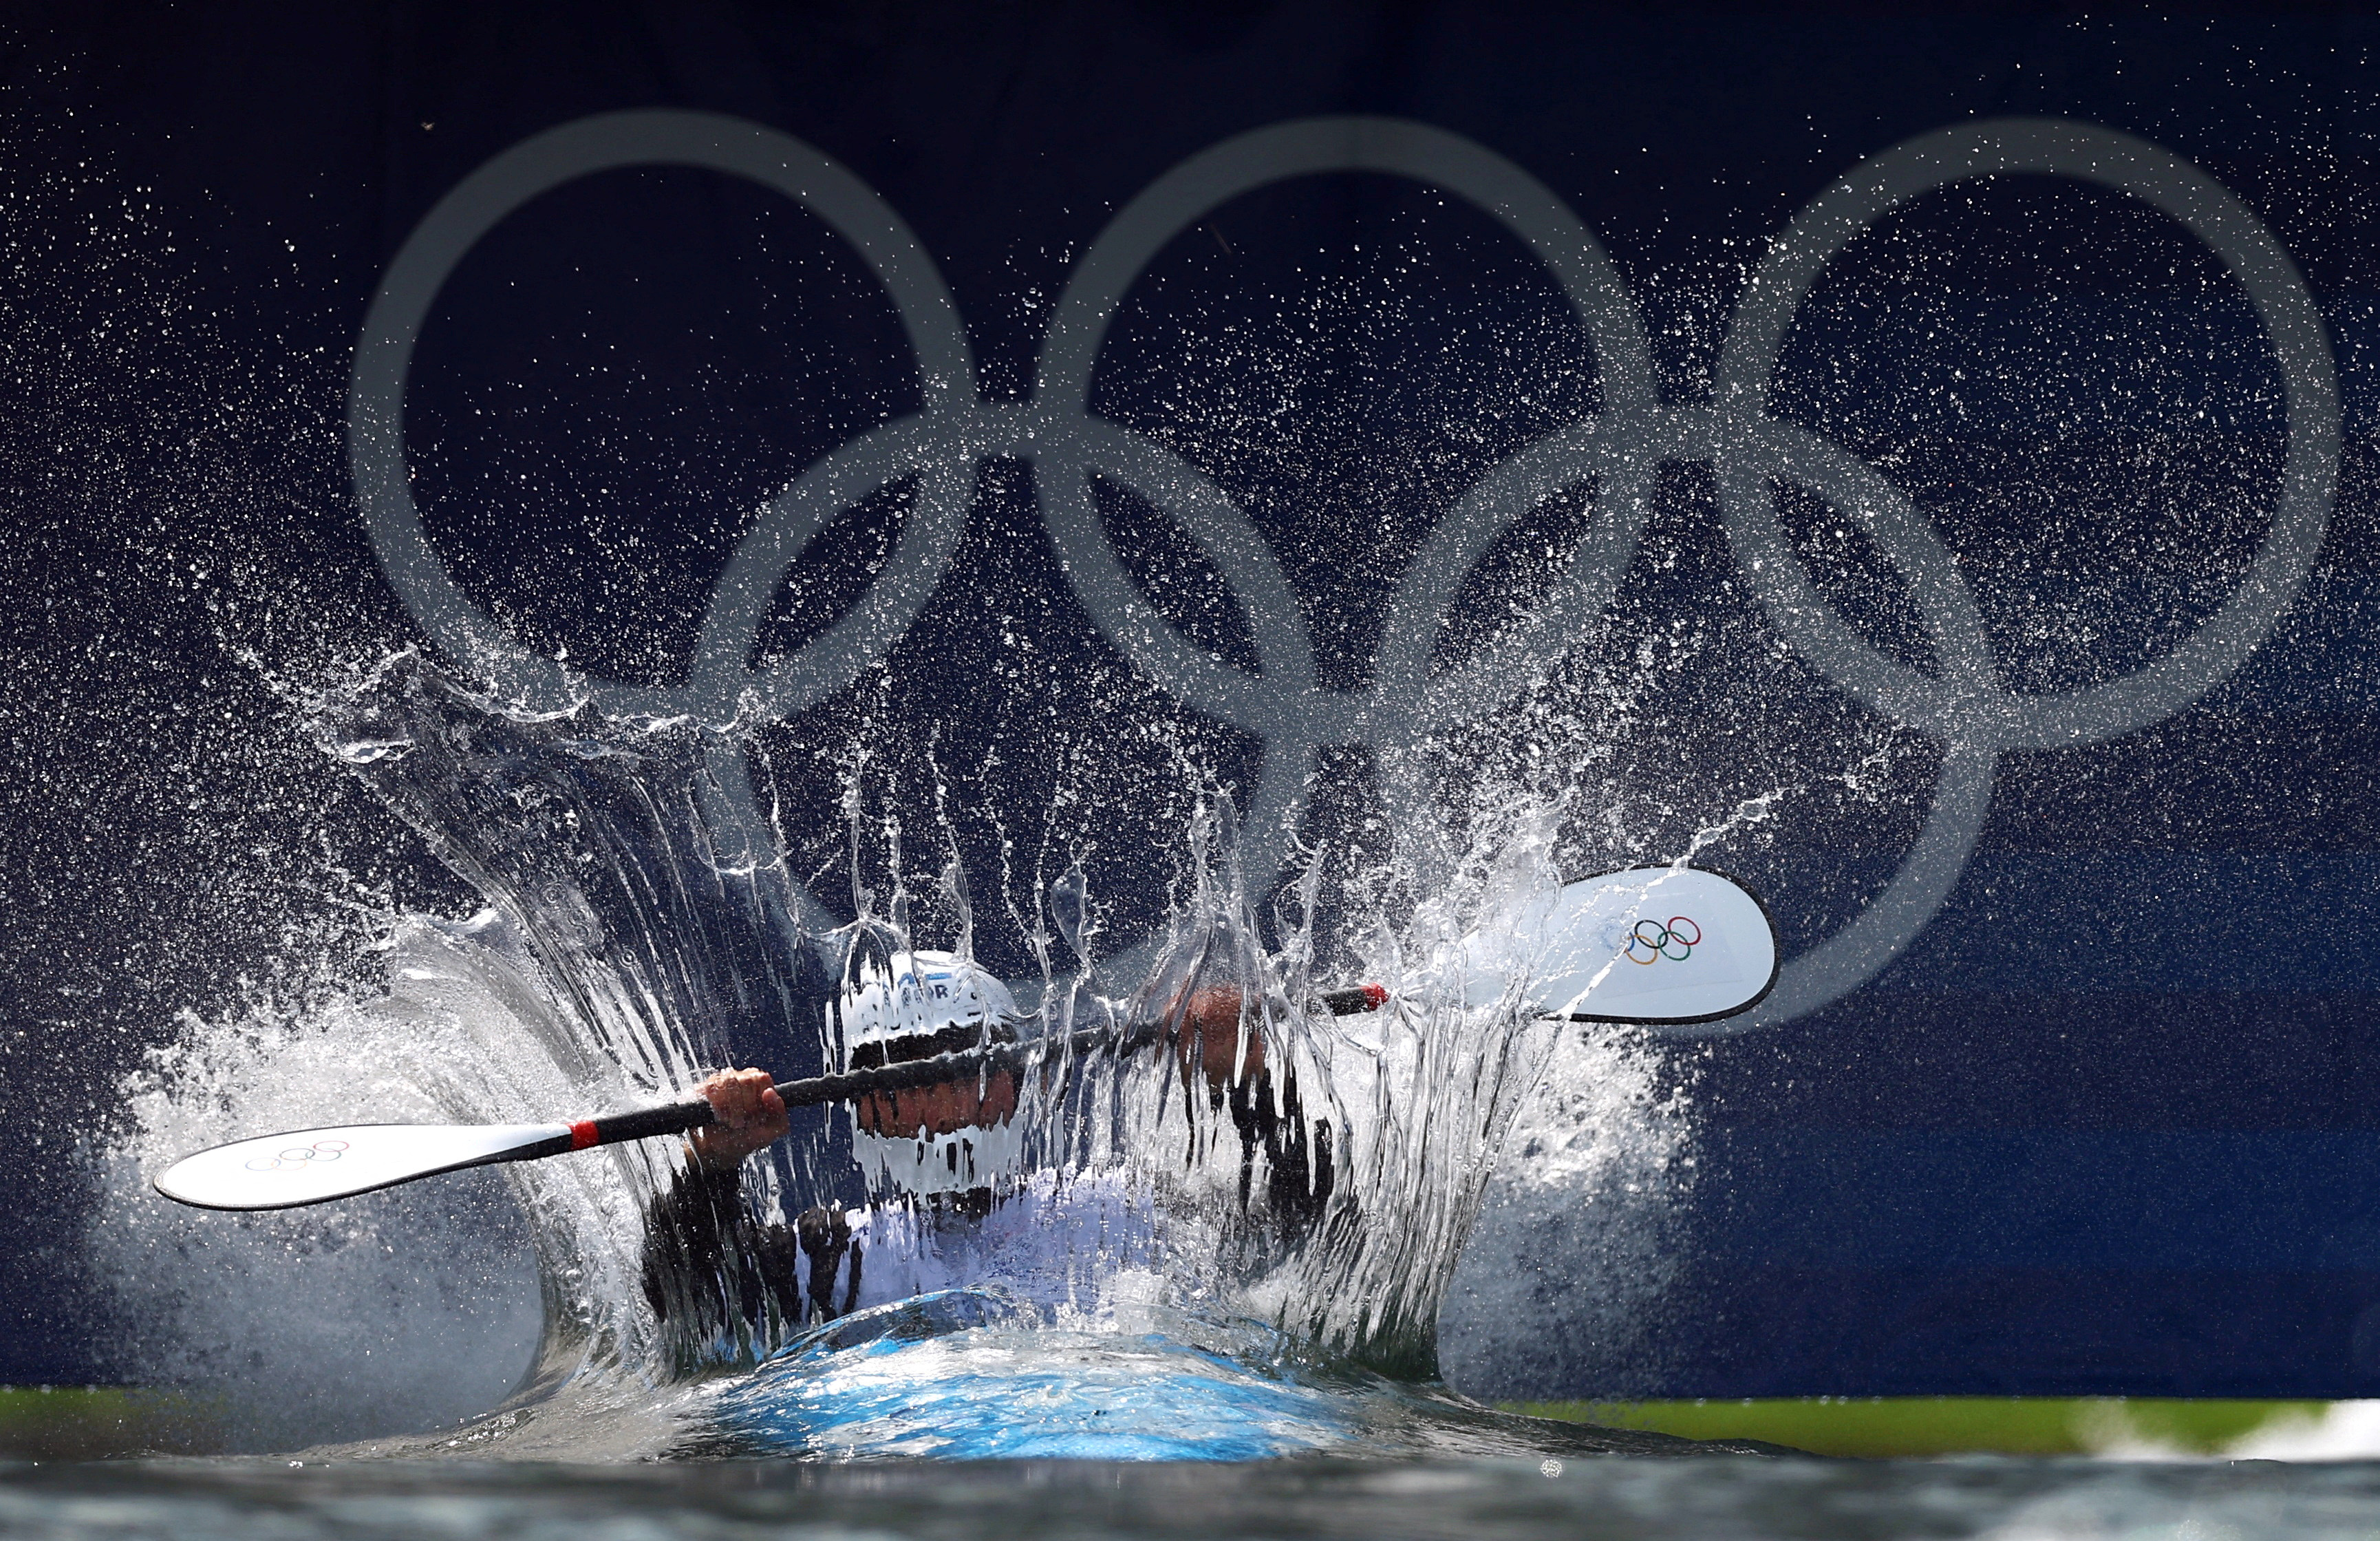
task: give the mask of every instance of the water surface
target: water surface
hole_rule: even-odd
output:
[[[594,1541],[657,1536],[1142,1537],[1402,1536],[1497,1541],[1503,1537],[1803,1537],[2257,1538],[2368,1537],[2380,1523],[2380,1463],[2291,1466],[2253,1461],[2189,1465],[1993,1459],[1882,1462],[1731,1457],[1670,1460],[1581,1453],[1530,1461],[1354,1461],[1321,1458],[1232,1465],[1058,1462],[803,1463],[753,1461],[605,1467],[433,1462],[146,1462],[13,1468],[0,1472],[0,1527],[27,1537],[175,1535],[180,1541],[389,1536]]]

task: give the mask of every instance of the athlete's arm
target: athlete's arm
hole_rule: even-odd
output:
[[[773,1296],[783,1319],[797,1323],[806,1317],[795,1269],[796,1237],[788,1226],[755,1224],[747,1212],[741,1183],[741,1162],[789,1131],[789,1117],[768,1071],[749,1069],[717,1072],[697,1088],[712,1105],[716,1122],[688,1137],[689,1161],[654,1197],[648,1213],[642,1281],[657,1316],[679,1330],[682,1351],[696,1353],[718,1330],[737,1319],[758,1324],[765,1297]]]

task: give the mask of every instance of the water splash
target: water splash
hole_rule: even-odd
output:
[[[1527,1009],[1524,972],[1492,1003],[1465,1005],[1464,942],[1501,928],[1564,875],[1575,788],[1474,783],[1463,806],[1413,827],[1326,893],[1332,853],[1317,844],[1277,891],[1252,890],[1229,792],[1210,780],[1188,804],[1160,933],[1113,952],[1082,850],[1002,885],[1009,916],[1039,976],[1017,982],[1027,1038],[1097,1023],[1172,1025],[1174,1049],[1062,1051],[1022,1078],[1016,1119],[1026,1161],[990,1210],[869,1191],[845,1110],[812,1114],[747,1178],[743,1201],[754,1224],[783,1224],[814,1204],[866,1214],[873,1289],[995,1290],[1078,1338],[1038,1339],[1062,1358],[1085,1333],[1123,1353],[1235,1353],[1210,1341],[1278,1343],[1249,1372],[1270,1385],[1423,1385],[1439,1373],[1437,1318],[1500,1155],[1526,1107],[1509,1183],[1545,1200],[1524,1223],[1509,1192],[1489,1213],[1507,1241],[1559,1214],[1561,1201],[1683,1162],[1685,1092],[1651,1096],[1662,1055],[1641,1037],[1559,1032]],[[843,1064],[849,1042],[836,1003],[922,945],[975,956],[978,921],[942,781],[925,808],[904,806],[859,744],[844,758],[843,854],[853,919],[824,931],[808,924],[782,838],[727,823],[716,769],[737,729],[511,708],[401,653],[298,702],[322,749],[364,778],[488,900],[468,922],[389,917],[386,991],[236,1024],[198,1022],[141,1077],[110,1192],[187,1149],[258,1129],[379,1119],[533,1121],[681,1095],[710,1065],[764,1062],[789,1078]],[[670,1388],[763,1364],[788,1388],[810,1323],[737,1270],[700,1286],[725,1298],[724,1314],[689,1312],[646,1266],[645,1211],[679,1171],[675,1142],[653,1142],[382,1194],[342,1210],[233,1221],[121,1197],[102,1217],[93,1254],[120,1275],[128,1364],[237,1402],[235,1439],[272,1445],[452,1425],[511,1401],[502,1429],[577,1427],[608,1449],[676,1450],[731,1403]],[[369,1321],[400,1375],[278,1327],[271,1302],[295,1290],[322,1303],[310,1320],[349,1334]],[[903,850],[907,818],[931,820],[945,855],[925,896],[949,932],[924,938]],[[1241,1006],[1227,1048],[1179,1031],[1201,993],[1230,989]],[[1318,990],[1351,978],[1386,985],[1387,1009],[1340,1020],[1314,1009]],[[262,1342],[249,1393],[222,1356]],[[1735,809],[1729,828],[1767,817],[1773,793]]]

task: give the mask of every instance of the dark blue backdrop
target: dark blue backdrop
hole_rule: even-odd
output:
[[[2252,657],[2132,731],[2001,740],[1954,886],[1836,999],[1706,1046],[1685,1269],[1633,1359],[1550,1345],[1574,1392],[2380,1395],[2380,1021],[2373,654],[2379,22],[2350,10],[2107,19],[2046,6],[1868,10],[1131,3],[1067,6],[16,6],[7,39],[6,372],[0,487],[10,512],[8,927],[0,1102],[31,1177],[0,1288],[0,1379],[84,1378],[105,1324],[74,1266],[73,1133],[182,1008],[231,1011],[347,898],[264,850],[326,838],[355,879],[427,904],[460,899],[356,789],[288,740],[244,645],[277,657],[419,631],[370,541],[347,465],[348,373],[384,272],[440,199],[523,140],[595,114],[656,107],[725,115],[815,146],[898,214],[948,284],[985,401],[1025,402],[1058,295],[1120,210],[1183,162],[1244,132],[1321,115],[1377,115],[1441,129],[1527,173],[1601,241],[1648,338],[1654,396],[1686,420],[1723,392],[1721,348],[1770,240],[1861,161],[1937,130],[2020,116],[2137,135],[2227,188],[2301,274],[2338,378],[2341,434],[2320,550]],[[2277,522],[2286,437],[2307,424],[2247,297],[2204,245],[2134,199],[2064,177],[1965,182],[1890,216],[1819,278],[1779,352],[1768,410],[1848,452],[1909,497],[1965,581],[2009,689],[2050,693],[2128,676],[2211,622]],[[686,686],[714,582],[788,477],[924,399],[901,320],[861,256],[779,194],[717,172],[625,167],[558,185],[472,244],[437,294],[413,355],[405,443],[422,527],[461,592],[531,648],[631,686]],[[1246,508],[1303,611],[1323,692],[1364,688],[1390,595],[1446,510],[1532,440],[1617,403],[1607,356],[1527,250],[1470,202],[1383,171],[1334,172],[1242,194],[1166,232],[1100,356],[1093,409],[1187,459]],[[1862,734],[1895,746],[1890,789],[1737,853],[1803,952],[1881,901],[1933,807],[1945,736],[1851,698],[1757,600],[1706,449],[1666,456],[1608,647],[1645,647],[1685,617],[1714,663],[1630,774],[1732,786],[1797,744],[1824,771]],[[1049,467],[1010,446],[963,479],[976,540],[946,582],[1049,593],[1060,667],[1131,667],[1041,543]],[[1877,538],[1787,489],[1781,520],[1822,593],[1884,655],[1947,679]],[[1245,593],[1176,616],[1228,667],[1257,667],[1261,627]],[[943,713],[968,720],[965,633],[929,616],[909,648],[951,650]],[[746,651],[794,652],[820,630],[781,601]],[[1767,724],[1743,751],[1721,728],[1737,710]],[[1568,551],[1576,514],[1530,525]],[[1281,752],[1244,722],[1232,754]]]

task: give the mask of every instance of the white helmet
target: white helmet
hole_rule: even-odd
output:
[[[870,969],[846,984],[842,1004],[846,1067],[859,1070],[972,1049],[985,1042],[1014,1042],[1017,1008],[1005,985],[977,965],[950,953],[921,949],[891,955],[888,969]],[[1016,1168],[1021,1134],[1013,1114],[993,1127],[966,1127],[940,1135],[922,1129],[907,1136],[885,1136],[855,1127],[855,1153],[871,1180],[910,1193],[958,1192],[990,1186]]]

